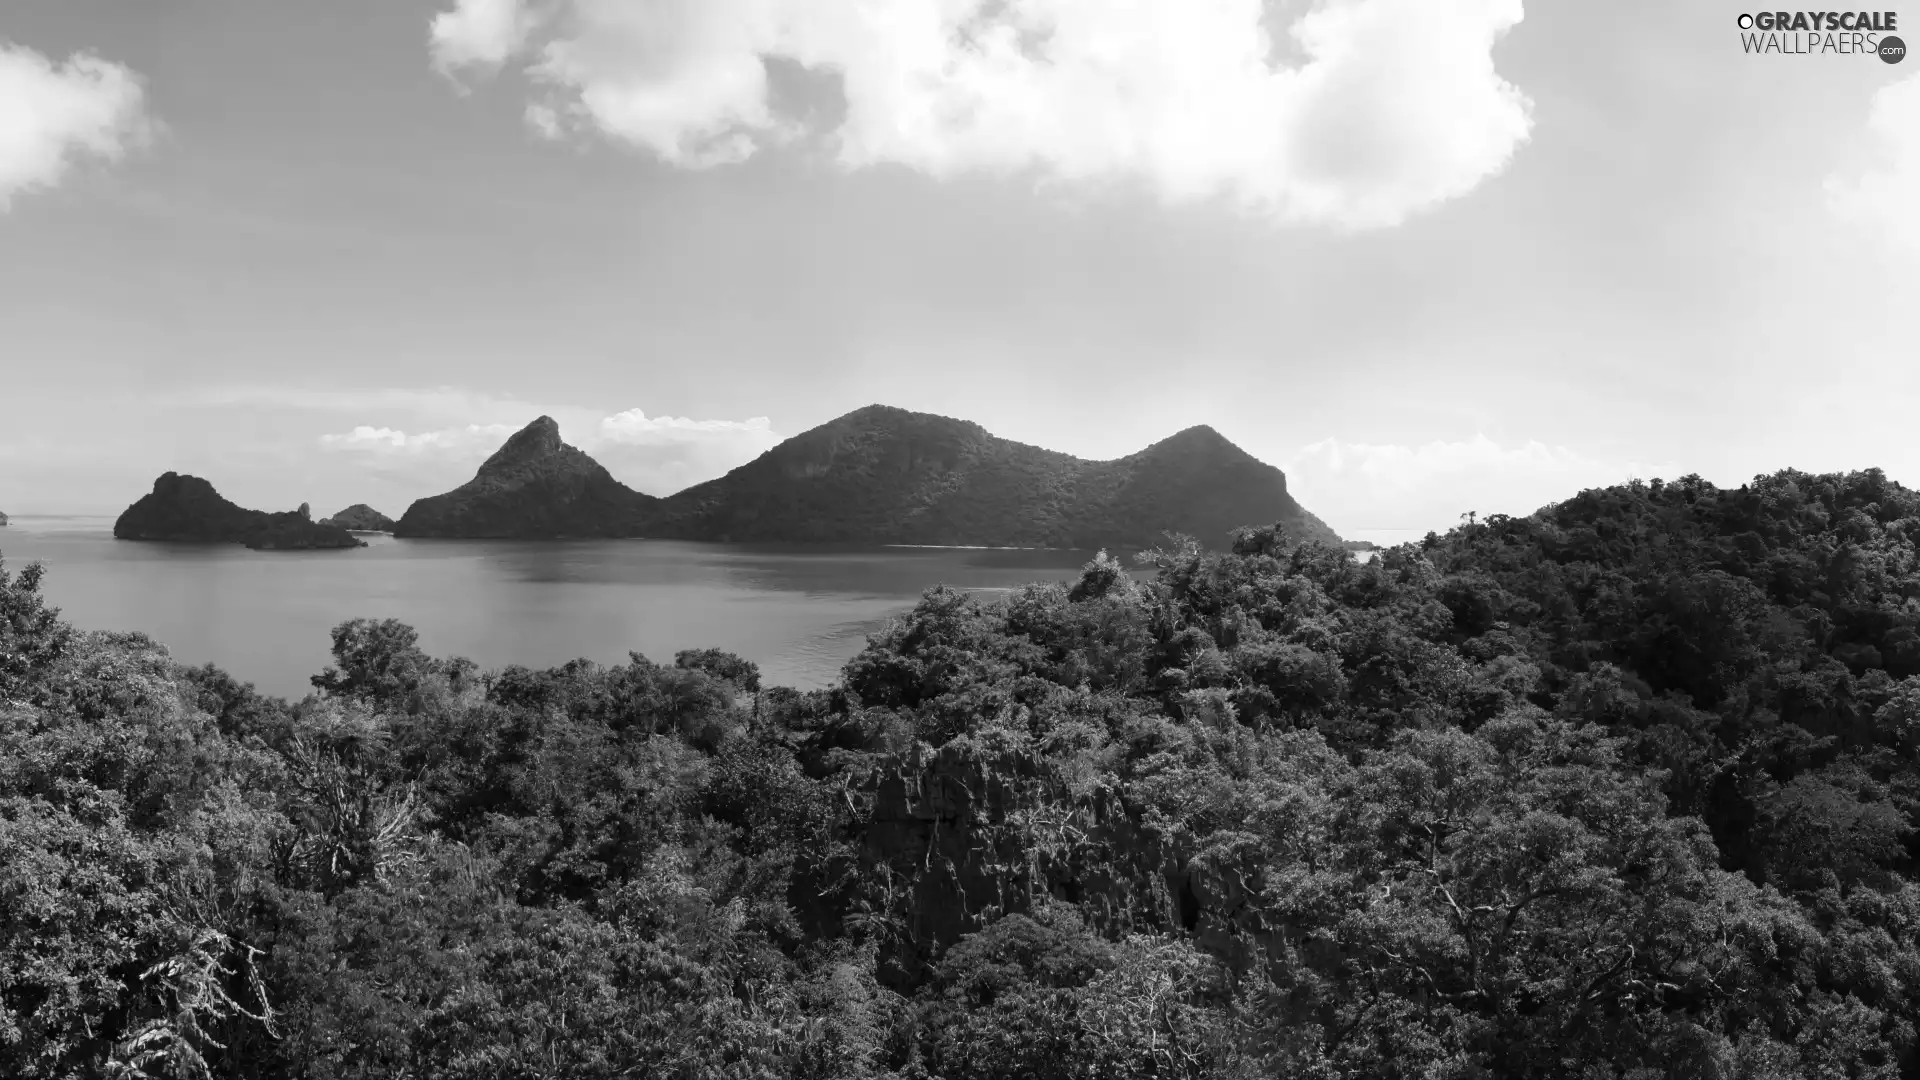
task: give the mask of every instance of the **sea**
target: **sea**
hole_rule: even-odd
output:
[[[0,559],[14,572],[37,560],[47,566],[42,592],[79,628],[143,631],[188,664],[213,663],[265,693],[297,698],[312,690],[309,679],[329,663],[330,629],[353,617],[394,618],[413,626],[429,655],[467,657],[488,670],[515,664],[549,668],[581,657],[603,664],[624,663],[630,650],[666,664],[681,649],[719,647],[759,664],[764,684],[810,689],[833,684],[843,666],[889,618],[908,612],[924,590],[943,584],[991,598],[1033,581],[1070,580],[1094,553],[1058,550],[717,544],[646,540],[562,541],[407,540],[363,533],[369,547],[345,551],[257,552],[238,546],[119,541],[111,536],[112,518],[15,515],[0,532]]]

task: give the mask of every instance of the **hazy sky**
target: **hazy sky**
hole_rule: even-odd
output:
[[[1694,472],[1734,485],[1763,470],[1881,468],[1920,485],[1914,314],[1920,295],[1920,60],[1891,66],[1870,55],[1743,55],[1735,4],[1716,0],[1287,0],[73,0],[0,0],[0,511],[118,512],[167,468],[198,473],[245,506],[373,504],[389,513],[462,480],[506,432],[543,412],[629,484],[659,494],[726,471],[789,435],[874,401],[975,420],[1000,435],[1092,457],[1114,457],[1200,422],[1287,470],[1296,496],[1347,536],[1447,527],[1464,511],[1523,513],[1589,485]]]

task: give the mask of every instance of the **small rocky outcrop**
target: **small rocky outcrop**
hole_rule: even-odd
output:
[[[114,537],[127,540],[214,543],[239,543],[259,550],[305,550],[362,547],[366,544],[339,527],[313,522],[305,505],[293,512],[270,513],[241,507],[224,498],[204,478],[168,472],[157,478],[151,492],[129,507],[114,523]]]
[[[376,532],[393,533],[396,522],[362,502],[348,507],[329,517],[321,519],[320,524],[328,524],[355,532]]]
[[[482,465],[472,480],[451,492],[414,501],[393,528],[398,537],[545,539],[642,536],[658,499],[627,488],[584,452],[563,442],[556,421],[543,415],[514,435]]]

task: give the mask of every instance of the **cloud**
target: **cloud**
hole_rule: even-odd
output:
[[[647,417],[640,409],[632,409],[605,418],[599,423],[598,434],[600,441],[633,445],[647,445],[722,434],[747,436],[752,438],[771,437],[770,418],[758,417],[743,421],[709,420],[669,417]]]
[[[581,410],[545,410],[560,420],[563,438],[595,457],[612,475],[638,490],[662,496],[722,474],[754,458],[780,441],[766,416],[740,421],[648,416],[634,408],[583,423]],[[513,433],[538,413],[531,411],[515,423],[468,424],[411,433],[390,427],[362,425],[343,433],[322,435],[319,441],[324,449],[351,456],[377,477],[438,492],[462,482]]]
[[[1684,471],[1672,464],[1603,459],[1535,441],[1505,446],[1477,433],[1472,439],[1411,445],[1352,443],[1328,439],[1301,448],[1282,464],[1293,496],[1343,534],[1367,539],[1369,533],[1446,531],[1465,513],[1526,515],[1544,506],[1567,498],[1584,488],[1621,483],[1633,478],[1675,478]]]
[[[537,21],[534,15],[517,0],[460,0],[454,9],[437,14],[431,21],[429,33],[430,49],[436,69],[449,73],[464,67],[497,67],[524,46]]]
[[[81,52],[58,64],[32,49],[0,40],[0,213],[9,209],[13,195],[58,184],[78,158],[89,156],[103,160],[116,160],[146,135],[148,129],[141,78],[126,67]]]
[[[539,7],[511,0],[459,0],[434,21],[435,62],[447,71],[518,61],[536,92],[527,119],[549,136],[593,132],[689,169],[735,162],[804,133],[799,120],[777,109],[766,62],[777,58],[838,79],[845,111],[825,139],[848,170],[895,163],[937,178],[980,172],[1101,188],[1141,183],[1172,204],[1217,198],[1279,221],[1382,228],[1468,192],[1503,169],[1531,131],[1531,102],[1495,71],[1491,49],[1523,16],[1521,0],[1321,0],[1276,38],[1264,0],[550,0]]]
[[[1868,111],[1867,130],[1876,150],[1876,164],[1850,178],[1836,173],[1825,181],[1830,206],[1838,216],[1857,225],[1879,231],[1893,245],[1920,254],[1920,154],[1920,72],[1882,87],[1874,96]]]
[[[646,417],[638,408],[606,417],[581,445],[624,483],[651,494],[666,495],[720,475],[752,460],[782,439],[772,428],[768,417],[757,417],[742,421],[706,420],[672,417]]]
[[[334,449],[413,454],[460,453],[484,446],[489,452],[516,430],[512,425],[495,424],[491,425],[471,425],[461,428],[410,435],[402,431],[384,427],[359,426],[344,434],[321,435],[321,445]]]

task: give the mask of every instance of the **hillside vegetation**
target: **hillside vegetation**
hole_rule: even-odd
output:
[[[288,1077],[1007,1077],[1614,1078],[1920,1077],[1920,497],[1872,471],[1823,477],[1788,471],[1727,491],[1695,478],[1590,491],[1527,518],[1492,517],[1357,562],[1343,547],[1246,528],[1226,553],[1178,543],[1149,554],[1150,581],[1101,556],[1074,581],[1035,585],[992,603],[939,587],[872,640],[826,692],[762,687],[751,663],[710,649],[621,665],[490,672],[424,654],[405,625],[355,620],[334,631],[333,662],[301,703],[266,699],[213,668],[184,669],[140,635],[76,632],[42,604],[34,567],[0,583],[0,1074]]]

